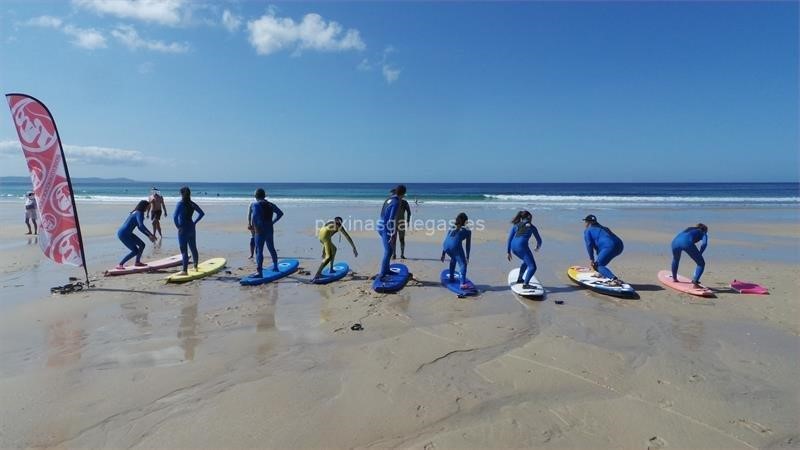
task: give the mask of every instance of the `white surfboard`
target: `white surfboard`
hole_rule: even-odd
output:
[[[523,289],[523,283],[518,283],[519,268],[515,268],[508,273],[508,283],[512,291],[520,296],[532,298],[545,296],[545,291],[542,285],[535,276],[532,277],[529,284],[533,289]]]

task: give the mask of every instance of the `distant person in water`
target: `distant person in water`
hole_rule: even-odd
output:
[[[449,275],[449,280],[453,282],[454,278],[456,265],[458,265],[461,284],[461,289],[467,289],[473,287],[466,283],[467,277],[467,269],[471,248],[471,230],[465,227],[468,221],[468,217],[464,212],[460,212],[455,219],[453,227],[446,233],[442,248],[442,252],[440,260],[444,263],[445,255],[450,256]],[[462,248],[462,242],[465,242],[465,248]]]
[[[529,246],[529,241],[531,236],[535,237],[537,245],[534,250],[538,252],[542,244],[542,240],[537,229],[532,223],[532,214],[526,210],[520,210],[511,221],[512,225],[510,229],[507,241],[507,258],[510,262],[512,258],[512,253],[522,261],[518,275],[517,283],[523,283],[523,289],[531,289],[530,281],[536,272],[537,268],[533,254]]]
[[[392,190],[392,196],[384,202],[376,228],[380,236],[384,251],[378,276],[381,280],[390,273],[390,259],[393,253],[392,242],[395,238],[398,231],[398,225],[402,211],[402,201],[406,193],[406,189],[405,185],[399,185]]]
[[[673,280],[677,282],[677,274],[682,252],[686,252],[697,265],[691,282],[698,288],[700,284],[700,279],[704,271],[705,265],[705,261],[702,255],[708,244],[708,228],[704,223],[699,223],[694,226],[687,228],[678,234],[673,240],[671,244],[673,257],[671,269]],[[699,251],[695,244],[701,242]]]
[[[152,242],[156,242],[156,236],[145,227],[144,222],[144,214],[150,203],[146,200],[141,200],[134,209],[129,214],[129,215],[117,232],[117,236],[122,243],[131,251],[119,261],[117,269],[125,269],[124,264],[131,259],[135,257],[135,261],[134,266],[139,267],[147,266],[141,260],[146,244],[138,237],[133,233],[137,227]]]
[[[37,205],[35,197],[33,192],[28,192],[25,197],[25,223],[28,229],[27,235],[33,234],[38,236],[37,211]],[[33,231],[31,228],[30,222],[34,223],[33,224]]]
[[[404,251],[405,247],[405,233],[411,217],[411,209],[408,201],[401,197],[400,202],[400,210],[397,222],[397,232],[393,235],[391,243],[392,251],[392,259],[397,259],[397,242],[399,239],[401,259],[405,259]],[[384,209],[385,209],[392,197],[391,197],[384,202]],[[394,188],[390,191],[391,195],[395,195],[396,188]]]
[[[334,272],[334,260],[338,248],[332,243],[332,238],[337,232],[341,232],[351,246],[355,257],[359,256],[355,245],[343,225],[343,219],[340,217],[335,217],[334,220],[326,222],[318,231],[318,236],[323,248],[322,261],[312,280],[313,281],[318,280],[326,265],[330,265],[330,271]]]
[[[160,221],[162,214],[166,217],[167,212],[164,199],[159,190],[155,187],[153,187],[149,198],[149,206],[145,216],[151,218],[152,222],[153,232],[163,238],[162,230],[160,225]]]
[[[607,267],[611,260],[622,253],[624,248],[623,241],[608,228],[598,223],[596,216],[589,214],[583,220],[585,224],[584,239],[587,252],[589,256],[591,267],[604,277],[610,280],[609,284],[618,286],[624,283]]]
[[[264,189],[258,188],[254,194],[256,201],[250,204],[248,215],[248,227],[254,234],[254,246],[257,269],[256,273],[258,277],[263,277],[263,252],[265,243],[270,254],[273,264],[272,270],[276,272],[279,271],[278,264],[278,258],[274,243],[274,224],[280,220],[284,213],[277,206],[266,200],[266,193]]]
[[[192,254],[194,269],[197,270],[199,262],[199,258],[196,243],[196,225],[204,216],[203,210],[195,203],[191,199],[191,192],[188,186],[180,188],[181,200],[176,204],[173,216],[174,223],[178,231],[178,237],[179,245],[182,257],[182,270],[178,275],[187,275],[188,267],[188,251],[191,250]],[[194,217],[194,212],[198,213],[196,220]]]

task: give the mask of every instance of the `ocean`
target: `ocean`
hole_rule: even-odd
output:
[[[498,206],[577,207],[591,205],[595,207],[618,208],[690,207],[695,206],[725,208],[758,207],[800,207],[800,183],[469,183],[408,183],[407,201],[428,204]],[[370,183],[228,183],[199,182],[190,184],[195,201],[245,203],[251,201],[255,188],[262,187],[267,190],[269,198],[286,203],[378,203],[385,199],[392,184]],[[72,181],[77,202],[110,203],[124,203],[147,197],[152,187],[158,187],[167,201],[175,201],[179,198],[178,190],[184,183],[168,182],[148,182],[125,180],[77,180]],[[5,202],[22,201],[23,194],[32,188],[29,181],[0,181],[0,200]]]

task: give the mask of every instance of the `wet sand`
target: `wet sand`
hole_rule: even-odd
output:
[[[505,235],[512,210],[468,211],[473,219],[485,218],[487,229],[475,232],[469,275],[483,291],[479,297],[459,300],[438,285],[440,235],[416,231],[408,235],[407,262],[416,279],[396,296],[372,293],[368,278],[377,268],[381,248],[373,232],[352,232],[361,256],[354,258],[345,240],[339,243],[339,258],[347,260],[356,273],[328,286],[307,285],[308,276],[298,275],[261,287],[240,287],[237,278],[251,271],[241,205],[205,207],[208,217],[197,227],[201,257],[228,257],[228,271],[184,286],[163,284],[168,272],[105,278],[100,274],[124,253],[113,232],[131,205],[79,204],[95,287],[88,292],[51,296],[48,289],[83,271],[43,261],[37,247],[24,236],[24,225],[5,204],[0,211],[0,282],[3,292],[0,307],[0,447],[227,448],[411,447],[418,448],[769,448],[798,447],[800,322],[798,312],[800,241],[796,211],[708,211],[702,220],[712,226],[704,283],[717,290],[717,298],[699,299],[661,288],[654,274],[669,265],[669,241],[676,231],[695,221],[693,211],[601,211],[595,213],[625,239],[626,250],[611,267],[640,292],[640,300],[620,300],[580,290],[564,274],[569,265],[587,263],[581,239],[583,211],[536,211],[536,221],[546,242],[536,257],[548,297],[540,302],[516,298],[506,287]],[[320,250],[313,232],[314,219],[342,214],[331,207],[282,206],[287,215],[278,225],[276,240],[280,256],[299,258],[305,270],[315,270]],[[726,287],[733,277],[762,283],[771,289],[770,296],[736,295]],[[165,222],[166,237],[158,250],[148,245],[145,260],[176,253],[174,227]],[[414,211],[417,219],[452,218],[457,209],[433,207]],[[349,211],[355,217],[372,217],[374,206],[358,206]],[[688,274],[694,267],[685,257],[681,271]],[[350,330],[358,322],[365,330]]]

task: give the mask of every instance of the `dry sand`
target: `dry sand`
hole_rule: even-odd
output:
[[[777,222],[728,220],[711,239],[705,283],[719,291],[715,299],[698,299],[660,288],[654,274],[668,264],[668,241],[686,220],[644,215],[641,226],[613,227],[626,240],[626,251],[611,267],[641,292],[640,300],[621,300],[583,291],[569,283],[564,272],[569,265],[585,263],[578,222],[537,216],[545,244],[536,257],[548,295],[541,303],[516,297],[505,287],[505,275],[513,266],[505,261],[506,214],[488,213],[487,230],[476,233],[469,274],[484,292],[477,298],[457,299],[438,285],[440,235],[409,233],[407,255],[416,280],[396,296],[372,293],[367,277],[376,269],[380,254],[374,232],[353,232],[361,256],[355,260],[343,240],[338,253],[357,273],[329,286],[309,285],[301,274],[263,287],[239,287],[238,277],[251,271],[239,207],[212,206],[198,228],[201,255],[228,257],[228,272],[186,285],[164,285],[165,272],[103,279],[99,274],[123,253],[113,234],[117,224],[103,224],[106,217],[122,218],[129,207],[80,205],[95,289],[64,296],[49,296],[48,288],[82,272],[42,261],[36,247],[14,233],[21,224],[7,212],[0,213],[2,308],[0,319],[0,447],[133,448],[313,448],[388,447],[439,448],[797,448],[800,444],[798,272],[799,238],[795,228]],[[281,255],[301,258],[303,268],[314,269],[319,251],[310,217],[332,217],[338,211],[288,207],[276,238]],[[772,289],[769,296],[737,295],[725,287],[734,276],[760,282]],[[166,223],[167,236],[159,249],[147,248],[148,258],[175,253],[174,229]],[[685,260],[681,271],[688,272],[694,267]],[[363,325],[363,331],[350,330],[355,322]]]

